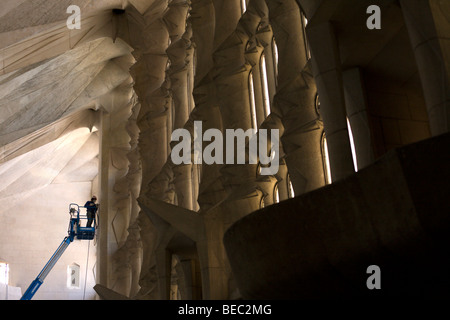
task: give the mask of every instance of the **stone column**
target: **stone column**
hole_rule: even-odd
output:
[[[148,201],[162,200],[165,204],[174,203],[173,199],[168,198],[171,188],[170,184],[173,179],[174,191],[180,196],[177,200],[179,206],[168,206],[160,213],[154,205],[144,206],[144,210],[157,231],[158,236],[154,239],[154,248],[145,249],[155,252],[154,256],[155,268],[149,271],[145,277],[149,290],[155,290],[150,287],[158,288],[158,298],[168,298],[171,283],[170,279],[172,272],[170,272],[172,256],[178,257],[182,260],[192,260],[194,265],[198,265],[191,253],[187,255],[182,247],[172,248],[172,242],[181,243],[179,229],[184,230],[182,224],[177,223],[173,225],[164,221],[160,217],[173,215],[184,207],[192,208],[192,165],[174,165],[168,157],[163,167],[148,186],[148,191],[140,197],[140,202],[144,204]],[[192,99],[190,90],[193,86],[191,82],[193,75],[188,73],[192,66],[190,60],[192,56],[192,51],[189,44],[190,32],[188,27],[182,38],[176,37],[178,26],[186,26],[186,21],[180,18],[173,20],[176,15],[170,10],[180,8],[172,6],[164,18],[171,36],[174,41],[166,52],[171,60],[167,81],[171,86],[170,91],[172,95],[174,104],[173,114],[174,128],[184,127],[193,137],[193,122],[197,120],[208,120],[206,127],[212,124],[208,116],[208,109],[195,107],[189,116],[189,111],[191,107]],[[177,272],[176,277],[180,288],[193,287],[198,287],[198,281],[193,285],[186,284],[183,274]],[[193,1],[200,6],[198,11],[193,10],[193,17],[208,9],[208,3],[204,1]],[[202,25],[197,25],[197,20],[193,19],[193,28],[199,28],[208,34],[209,30],[202,29]],[[182,212],[177,220],[183,221],[186,210]],[[195,243],[186,244],[188,251],[196,251],[190,247]],[[201,50],[202,59],[205,53]],[[182,6],[182,1],[176,3]],[[147,265],[151,263],[148,259]],[[200,38],[205,34],[200,34]]]
[[[371,137],[371,133],[367,113],[367,99],[361,72],[360,68],[353,68],[343,72],[343,79],[345,98],[346,111],[352,134],[354,143],[357,163],[356,163],[358,170],[371,164],[374,160],[374,156]]]
[[[139,130],[136,122],[140,109],[140,105],[136,96],[134,93],[133,100],[133,104],[132,115],[129,120],[127,130],[131,139],[130,141],[131,149],[127,156],[130,164],[127,178],[129,182],[130,200],[130,219],[127,242],[124,246],[128,254],[127,262],[131,265],[131,274],[132,272],[131,286],[129,296],[133,297],[139,292],[139,277],[141,269],[142,259],[142,246],[140,236],[140,232],[138,220],[140,209],[137,199],[139,195],[142,181],[142,169],[138,146]]]
[[[165,197],[171,175],[171,171],[164,167],[169,153],[168,142],[167,109],[170,109],[171,99],[168,89],[170,85],[166,78],[166,70],[168,66],[168,58],[166,52],[169,42],[169,33],[163,19],[168,5],[167,1],[155,1],[148,7],[135,7],[131,5],[126,9],[129,34],[126,35],[130,45],[134,48],[133,54],[136,61],[130,72],[135,81],[134,88],[138,96],[141,107],[136,121],[140,131],[139,142],[139,149],[142,166],[142,183],[140,195],[147,194],[154,195],[159,198]],[[157,279],[154,250],[157,242],[157,234],[155,228],[146,214],[141,212],[137,220],[140,228],[143,252],[140,280],[141,290],[137,296],[141,299],[157,298]]]
[[[123,219],[123,226],[126,230],[126,240],[119,243],[120,247],[114,255],[113,260],[113,278],[115,282],[111,287],[113,290],[129,297],[134,297],[139,290],[139,277],[142,260],[142,248],[137,219],[140,209],[137,200],[140,191],[141,181],[141,169],[139,153],[137,146],[139,132],[136,121],[140,106],[134,93],[130,101],[131,113],[126,126],[127,133],[130,138],[130,150],[126,155],[129,164],[127,173],[119,183],[127,194],[122,209],[126,215]],[[118,229],[117,219],[115,216],[113,223],[115,230]],[[118,184],[116,182],[115,191]]]
[[[113,235],[110,229],[111,218],[109,214],[110,210],[109,200],[110,190],[109,178],[110,162],[110,157],[109,153],[111,142],[109,138],[110,126],[111,128],[110,114],[104,111],[100,111],[99,131],[100,137],[99,160],[99,188],[100,192],[99,197],[100,207],[98,234],[100,235],[97,256],[97,262],[98,270],[97,283],[109,287],[110,272],[109,270],[110,266],[109,257],[111,253],[110,244],[114,242]]]
[[[285,200],[289,198],[289,191],[288,178],[287,180],[288,174],[288,168],[283,158],[281,162],[280,160],[279,172],[275,176],[277,180],[277,184],[279,195],[279,201],[281,201]]]
[[[170,95],[167,91],[171,84],[166,82],[166,71],[168,64],[168,59],[166,52],[169,42],[169,33],[161,15],[167,7],[167,2],[160,1],[142,14],[131,5],[127,10],[131,45],[135,50],[133,54],[137,61],[130,70],[135,82],[134,88],[142,105],[138,119],[138,125],[140,130],[139,145],[142,159],[143,171],[143,188],[142,192],[146,192],[145,188],[160,171],[166,162],[168,151],[166,112],[170,105]]]
[[[204,131],[214,127],[222,131],[222,121],[218,105],[216,94],[216,89],[213,82],[211,70],[213,66],[213,57],[215,30],[216,29],[215,8],[212,0],[192,0],[191,16],[189,22],[191,23],[193,32],[192,41],[195,47],[195,55],[194,62],[195,72],[193,94],[193,98],[195,103],[195,107],[192,111],[187,126],[193,134],[193,122],[198,120],[203,121],[202,125]],[[200,181],[197,200],[200,207],[199,211],[204,212],[218,203],[224,198],[224,191],[220,179],[220,168],[223,166],[219,164],[203,164],[197,165],[199,169]]]
[[[135,218],[131,209],[136,206],[136,188],[140,188],[140,168],[139,163],[134,163],[132,168],[128,155],[133,152],[132,148],[136,148],[136,141],[132,142],[132,133],[137,138],[136,132],[131,131],[133,120],[133,112],[137,103],[132,86],[132,81],[130,77],[125,83],[100,99],[99,103],[103,108],[101,136],[101,164],[100,187],[101,193],[99,202],[101,210],[100,217],[101,233],[100,252],[102,259],[100,277],[103,285],[126,296],[130,294],[133,275],[129,255],[132,250],[139,250],[140,246],[136,238],[132,245],[128,240],[130,226]],[[127,65],[123,65],[124,69],[132,63],[129,58]],[[125,246],[129,250],[124,250]]]
[[[214,50],[221,46],[227,37],[234,32],[240,19],[242,15],[241,6],[240,0],[212,0],[214,6],[215,18],[215,23]]]
[[[165,17],[165,19],[172,41],[170,46],[166,51],[170,60],[170,67],[167,73],[171,84],[171,91],[173,103],[173,127],[169,135],[174,129],[183,128],[189,117],[192,94],[189,90],[193,84],[190,84],[191,79],[189,73],[193,56],[193,48],[191,44],[192,31],[190,25],[186,28],[186,21],[189,5],[185,0],[181,1],[171,2],[169,6],[169,10]],[[194,208],[193,199],[193,185],[192,176],[193,164],[184,164],[172,167],[174,182],[175,192],[177,196],[177,205],[191,210]]]
[[[204,82],[198,84],[193,93],[195,102],[195,107],[191,114],[188,124],[193,134],[193,122],[199,120],[204,122],[202,126],[204,131],[212,128],[222,130],[222,121],[215,94],[215,87],[211,79],[205,78]],[[199,167],[200,181],[197,200],[200,207],[199,212],[205,212],[212,207],[224,199],[225,193],[221,181],[220,169],[223,165],[219,164],[209,164],[203,163],[200,165],[195,165]]]
[[[336,181],[346,177],[354,173],[354,169],[350,143],[347,127],[346,112],[343,85],[341,65],[338,46],[333,27],[328,21],[317,25],[308,24],[307,28],[307,32],[312,58],[312,68],[319,94],[320,104],[320,110],[322,117],[327,140],[332,181]]]
[[[284,131],[281,139],[290,178],[296,195],[324,186],[323,160],[321,153],[321,137],[323,129],[322,119],[315,109],[316,85],[307,58],[303,29],[300,10],[295,0],[284,1],[272,0],[266,0],[269,11],[269,16],[278,49],[278,71],[278,81],[277,92],[274,97],[272,114],[281,120]],[[283,183],[287,185],[287,176]]]
[[[256,189],[254,184],[256,169],[256,165],[245,165],[236,164],[236,157],[234,164],[224,164],[221,169],[222,179],[222,185],[227,193],[227,197],[219,205],[201,213],[201,222],[203,231],[196,240],[202,277],[203,296],[208,299],[227,299],[233,294],[234,290],[231,273],[222,241],[223,234],[228,227],[243,216],[259,208],[261,192]],[[214,1],[216,11],[215,50],[213,54],[214,65],[210,74],[214,80],[215,91],[220,112],[223,132],[227,129],[241,129],[245,131],[251,127],[251,118],[248,85],[248,77],[250,70],[250,66],[245,59],[246,44],[249,38],[246,28],[254,26],[253,34],[259,22],[260,18],[247,13],[242,17],[236,28],[233,23],[238,20],[241,14],[240,1]],[[225,11],[220,9],[225,5],[230,7]],[[220,11],[221,17],[217,16]]]
[[[235,141],[226,141],[225,131],[228,129],[241,129],[245,131],[252,128],[249,87],[249,73],[251,69],[251,65],[246,61],[245,56],[246,46],[249,39],[249,33],[246,32],[246,28],[255,28],[249,32],[255,33],[261,17],[252,15],[247,10],[235,31],[228,35],[216,50],[213,55],[214,59],[214,83],[216,87],[217,98],[222,120],[224,139],[224,144],[235,145]],[[224,164],[221,170],[224,188],[231,194],[246,182],[254,180],[256,169],[256,165],[241,165],[237,164],[236,149],[235,152],[234,164]],[[245,194],[233,194],[234,198],[245,197]],[[216,31],[216,38],[224,39],[224,35],[218,35],[218,31]],[[240,5],[239,1],[235,1],[235,6],[240,9]],[[234,10],[230,10],[228,14],[234,14]],[[234,16],[227,20],[233,21]]]
[[[416,0],[400,0],[401,6],[420,75],[426,103],[428,114],[431,132],[433,136],[449,132],[450,128],[450,66],[448,61],[450,61],[450,1],[428,0],[424,0],[420,1]]]
[[[253,77],[253,88],[248,89],[254,91],[254,100],[257,123],[256,129],[266,129],[269,135],[273,129],[277,129],[282,135],[283,127],[277,113],[270,114],[266,109],[265,103],[271,103],[270,96],[269,101],[265,101],[264,92],[265,83],[262,77],[261,58],[264,53],[266,59],[271,56],[273,32],[270,26],[268,17],[269,13],[267,6],[264,0],[259,0],[250,3],[238,27],[244,29],[245,33],[249,35],[248,43],[245,48],[245,60],[251,66],[251,70]],[[274,203],[273,192],[278,179],[284,179],[279,175],[280,170],[274,175],[260,175],[260,167],[251,164],[247,164],[250,171],[249,181],[261,192],[261,198],[254,200],[259,207],[263,205],[269,205]],[[267,72],[268,87],[275,76],[272,69],[268,69],[273,73]],[[282,149],[280,145],[279,163],[282,163]],[[271,146],[268,140],[267,148],[268,150]],[[258,139],[260,138],[258,130]],[[249,150],[246,150],[248,156]],[[247,85],[252,86],[249,82]]]
[[[192,172],[193,164],[187,165],[180,165],[176,166],[172,169],[174,174],[174,181],[175,191],[177,195],[177,205],[178,205],[187,209],[193,210],[193,200],[192,195],[193,189]]]
[[[215,20],[215,12],[212,0],[191,0],[191,16],[190,21],[192,26],[193,34],[192,41],[195,45],[196,49],[194,63],[195,61],[195,86],[204,79],[210,71],[213,64],[212,53],[214,48]]]

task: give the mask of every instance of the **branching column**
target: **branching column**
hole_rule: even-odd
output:
[[[127,7],[127,16],[129,35],[129,43],[135,49],[134,54],[136,61],[135,65],[130,69],[135,82],[134,88],[138,96],[141,107],[137,122],[140,131],[139,142],[139,149],[142,166],[142,183],[140,194],[164,194],[167,187],[166,181],[170,180],[171,172],[167,172],[168,178],[154,180],[164,167],[169,152],[168,145],[167,111],[171,103],[171,98],[168,90],[171,84],[166,82],[166,71],[168,63],[166,52],[169,42],[169,33],[163,19],[167,6],[167,1],[158,0],[153,2],[148,8],[139,8],[141,11],[132,6]],[[141,212],[138,220],[141,231],[141,237],[143,248],[143,258],[141,273],[139,298],[151,298],[156,296],[156,274],[154,258],[154,250],[156,243],[156,230],[145,214]]]
[[[345,102],[341,66],[338,46],[333,27],[328,21],[317,25],[308,24],[307,30],[309,42],[311,47],[312,63],[312,68],[320,97],[320,108],[323,119],[327,142],[328,147],[332,181],[336,181],[346,177],[354,173],[354,168],[347,126]]]
[[[278,49],[279,60],[278,67],[278,85],[273,104],[275,113],[280,117],[284,127],[284,132],[281,138],[286,162],[293,187],[297,195],[313,190],[324,185],[323,157],[321,151],[321,137],[323,129],[322,121],[315,107],[315,99],[317,91],[310,67],[307,63],[307,56],[300,10],[295,0],[284,1],[274,0],[266,0],[269,10],[269,16]]]
[[[422,84],[427,107],[428,114],[431,132],[433,136],[445,133],[450,131],[450,66],[448,62],[450,59],[450,41],[449,37],[450,23],[450,2],[434,0],[415,1],[401,0],[400,2],[416,60]]]

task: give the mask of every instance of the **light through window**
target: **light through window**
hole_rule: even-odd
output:
[[[278,185],[275,185],[274,192],[274,203],[279,203],[280,199],[279,190]]]
[[[358,170],[357,160],[355,148],[353,137],[353,135],[349,120],[347,117],[347,122],[348,132],[350,143],[351,148],[352,156],[354,167],[355,172],[359,171]]]
[[[278,48],[274,37],[272,40],[272,46],[274,59],[274,63],[275,79],[277,79],[278,75],[278,59],[279,61],[278,52]]]
[[[295,194],[292,182],[291,181],[289,176],[289,174],[287,178],[288,184],[288,191],[289,195],[288,193],[289,198],[294,198],[295,196]]]
[[[331,172],[329,158],[328,148],[327,144],[327,140],[325,135],[324,133],[322,141],[323,157],[324,158],[323,160],[325,168],[325,179],[327,184],[331,184],[332,182],[331,176]]]
[[[310,51],[307,39],[306,32],[306,27],[308,23],[308,21],[305,15],[302,12],[303,24],[303,34],[305,41],[305,47],[306,57],[308,61],[311,57]]]
[[[246,0],[241,0],[241,5],[242,13],[243,13],[245,12],[247,7],[246,2]]]
[[[0,283],[5,284],[9,284],[9,266],[7,263],[1,262],[0,263]]]
[[[256,108],[256,106],[254,92],[253,75],[252,71],[251,73],[250,71],[249,78],[249,91],[250,99],[251,117],[252,125],[253,129],[257,130]]]
[[[79,265],[75,263],[67,267],[67,287],[71,289],[79,289],[80,287],[80,267]]]
[[[265,56],[266,55],[262,54],[260,62],[261,76],[262,86],[263,92],[263,96],[265,112],[265,116],[267,117],[270,113],[270,102],[268,85],[267,74],[266,63]]]

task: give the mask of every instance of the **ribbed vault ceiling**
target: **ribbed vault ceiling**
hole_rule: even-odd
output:
[[[51,183],[61,183],[85,181],[92,181],[98,173],[99,138],[96,129],[99,109],[110,112],[98,101],[130,78],[129,69],[132,48],[119,39],[113,41],[111,37],[113,33],[112,8],[125,8],[127,1],[115,0],[4,0],[0,14],[0,196],[1,210],[6,210],[33,193]],[[82,11],[81,30],[69,30],[65,24],[69,15],[66,11],[70,5],[78,5]],[[154,1],[133,1],[138,9],[147,7]]]

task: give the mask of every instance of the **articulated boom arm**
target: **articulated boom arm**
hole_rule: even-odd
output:
[[[75,239],[80,240],[92,240],[95,235],[95,230],[96,222],[94,217],[94,227],[80,227],[80,219],[86,219],[86,216],[80,216],[79,206],[76,204],[70,204],[69,208],[70,216],[70,220],[68,234],[64,239],[53,255],[36,278],[30,285],[20,300],[31,300],[34,295],[39,288],[43,284],[44,280],[62,255],[71,242]]]
[[[67,235],[54,254],[42,270],[37,277],[31,284],[26,291],[20,300],[31,300],[31,299],[42,284],[46,277],[72,241],[72,239]]]

